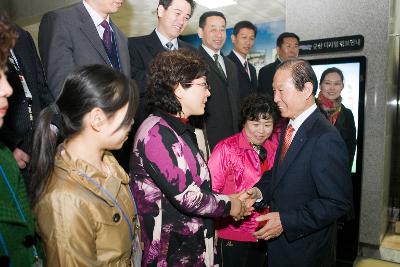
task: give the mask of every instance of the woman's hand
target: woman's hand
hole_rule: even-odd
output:
[[[238,198],[246,203],[246,207],[248,208],[252,207],[256,200],[261,199],[262,195],[259,189],[255,187],[252,188],[244,191],[243,191],[239,194]]]
[[[237,198],[233,197],[230,197],[231,205],[230,215],[234,218],[235,221],[243,219],[246,211],[246,207],[245,203]]]

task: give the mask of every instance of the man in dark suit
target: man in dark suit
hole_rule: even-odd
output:
[[[94,64],[99,64],[108,65],[119,70],[129,77],[130,73],[130,68],[128,47],[127,40],[125,36],[110,19],[109,15],[117,12],[122,5],[123,1],[107,0],[83,0],[83,2],[64,9],[49,12],[44,15],[41,21],[39,29],[39,50],[48,79],[49,87],[55,98],[59,95],[66,76],[78,67],[83,65]]]
[[[273,80],[274,100],[277,104],[283,117],[290,119],[289,123],[282,136],[272,171],[266,173],[255,187],[247,192],[254,200],[262,198],[269,206],[270,210],[268,214],[259,216],[257,220],[267,222],[264,226],[254,234],[256,238],[268,240],[268,266],[333,267],[335,252],[336,220],[347,213],[352,207],[352,188],[346,147],[338,132],[326,119],[316,106],[314,97],[317,87],[317,80],[311,66],[305,60],[291,59],[279,65]]]
[[[14,47],[11,51],[7,64],[8,70],[7,79],[13,89],[14,93],[9,99],[9,110],[4,119],[4,124],[0,131],[0,138],[13,153],[14,157],[26,180],[28,179],[27,166],[30,160],[31,151],[32,147],[33,129],[35,122],[38,117],[41,110],[53,102],[54,100],[47,86],[43,70],[33,39],[29,33],[18,26],[16,26],[19,37]]]
[[[237,69],[237,76],[239,81],[239,85],[240,97],[242,99],[248,95],[257,91],[257,77],[256,70],[252,64],[251,65],[247,59],[247,56],[253,47],[257,32],[256,26],[252,23],[248,21],[240,21],[234,26],[231,38],[234,48],[231,52],[227,57],[231,59],[236,65]]]
[[[161,52],[183,48],[194,50],[193,46],[177,38],[184,31],[194,11],[195,5],[194,0],[159,0],[157,11],[158,21],[157,28],[149,35],[128,38],[128,44],[130,56],[131,72],[131,78],[135,80],[139,87],[140,91],[140,100],[138,110],[136,113],[134,127],[138,128],[148,115],[145,109],[144,96],[146,88],[146,80],[150,64],[155,57]],[[130,137],[126,143],[130,143],[132,138]]]
[[[137,83],[142,93],[145,91],[146,83],[146,77],[150,63],[160,52],[182,48],[194,49],[190,44],[178,39],[179,35],[184,31],[193,13],[195,6],[194,0],[159,0],[159,4],[157,9],[158,23],[157,27],[151,34],[137,37],[132,37],[128,38],[131,68],[131,76]]]
[[[216,11],[210,11],[202,14],[199,20],[198,36],[202,39],[202,44],[199,48],[199,53],[203,59],[210,68],[209,72],[207,76],[207,80],[211,88],[211,95],[208,99],[206,106],[205,122],[206,126],[206,132],[209,146],[211,151],[217,143],[223,139],[236,133],[239,131],[238,121],[239,103],[239,92],[236,65],[228,58],[223,55],[220,50],[224,45],[226,38],[226,20],[223,13]]]
[[[275,61],[261,68],[258,75],[258,93],[268,94],[273,97],[272,85],[273,79],[277,66],[282,62],[289,59],[297,58],[299,53],[299,44],[300,40],[298,36],[294,33],[289,32],[285,32],[280,34],[276,42],[277,57]]]
[[[65,78],[73,71],[77,68],[84,65],[95,64],[107,65],[122,72],[129,77],[130,75],[130,67],[128,45],[128,41],[126,37],[110,19],[110,14],[116,13],[122,5],[123,0],[83,0],[82,2],[67,8],[46,13],[42,18],[39,29],[39,50],[48,79],[49,88],[56,99],[61,91]],[[129,143],[125,143],[122,149],[118,150],[114,154],[120,164],[126,170],[128,170],[130,153],[131,147]]]

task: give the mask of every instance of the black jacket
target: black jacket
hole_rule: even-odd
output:
[[[276,59],[275,62],[269,64],[261,68],[258,75],[258,92],[263,94],[267,94],[273,97],[273,93],[272,86],[273,78],[275,74],[277,66],[282,62],[278,59]]]
[[[250,71],[251,80],[243,65],[240,60],[234,52],[232,51],[227,57],[233,61],[236,65],[237,69],[237,76],[239,83],[239,88],[241,101],[245,97],[252,93],[255,93],[257,90],[257,76],[255,67],[251,64],[249,62],[248,66]]]
[[[31,154],[33,126],[30,120],[28,109],[28,103],[21,83],[17,72],[12,64],[8,62],[8,72],[7,79],[13,89],[13,93],[9,98],[9,109],[4,119],[4,124],[0,131],[0,138],[12,152],[16,147],[21,149],[28,154]],[[47,85],[42,66],[35,45],[31,36],[28,32],[17,26],[19,37],[13,50],[16,56],[19,65],[32,95],[32,111],[34,122],[36,121],[39,115],[40,111],[54,101],[53,97]]]
[[[240,100],[236,66],[230,59],[222,55],[223,56],[227,77],[225,78],[218,69],[214,61],[201,45],[199,51],[200,55],[209,67],[209,71],[207,76],[207,80],[211,88],[211,95],[208,99],[206,105],[205,121],[206,127],[206,132],[210,148],[211,151],[219,141],[238,132],[239,132],[238,120],[239,114],[239,104]]]

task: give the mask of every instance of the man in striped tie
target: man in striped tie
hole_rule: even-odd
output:
[[[249,197],[248,205],[261,198],[270,205],[270,213],[260,216],[256,219],[267,223],[253,235],[257,238],[268,240],[268,266],[329,267],[334,266],[335,258],[335,248],[336,220],[350,211],[352,204],[352,187],[350,173],[348,169],[348,158],[345,144],[337,131],[320,112],[315,103],[315,95],[317,87],[317,80],[314,72],[309,63],[303,60],[294,59],[283,62],[279,65],[273,80],[274,100],[280,109],[282,117],[289,118],[289,124],[282,135],[274,166],[271,172],[266,173],[255,187],[247,191],[243,198]]]
[[[95,64],[107,65],[120,71],[129,77],[130,73],[129,54],[127,39],[126,37],[111,20],[110,15],[118,12],[125,0],[81,0],[83,1],[69,7],[49,12],[44,15],[41,21],[39,29],[39,51],[44,67],[49,87],[54,97],[57,98],[67,75],[79,67],[84,65]]]
[[[73,5],[62,9],[48,12],[44,15],[40,23],[38,40],[39,44],[39,51],[44,66],[49,88],[54,98],[57,98],[61,91],[66,77],[72,72],[78,68],[85,65],[97,64],[106,65],[119,71],[129,77],[130,75],[130,64],[127,38],[124,34],[111,19],[110,15],[118,12],[123,4],[124,0],[83,0]],[[130,146],[126,142],[123,148],[114,153],[119,163],[127,170],[129,165]]]

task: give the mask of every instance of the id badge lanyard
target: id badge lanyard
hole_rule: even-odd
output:
[[[33,121],[32,102],[32,95],[30,91],[25,78],[22,72],[21,68],[19,64],[16,56],[13,50],[11,48],[10,50],[10,55],[9,60],[11,64],[12,64],[18,75],[18,77],[20,81],[24,91],[25,96],[28,106],[29,120],[30,118],[31,125],[32,127]]]
[[[78,174],[86,179],[93,184],[110,199],[111,199],[114,204],[122,214],[129,228],[130,236],[132,244],[134,244],[135,238],[135,234],[136,234],[133,228],[130,220],[128,216],[119,204],[117,200],[113,197],[111,193],[104,188],[97,182],[92,178],[85,173],[78,171]],[[131,198],[135,207],[135,218],[137,218],[137,208],[131,191],[129,187],[128,186],[128,190],[130,194]],[[142,249],[140,247],[136,248],[137,247],[133,247],[133,250],[140,249]]]
[[[22,221],[26,224],[27,224],[26,216],[25,215],[20,205],[16,194],[10,183],[8,178],[1,165],[0,166],[0,172],[6,185],[12,196],[13,201],[15,204],[19,215]],[[35,259],[35,261],[32,266],[43,266],[43,262],[42,259],[40,259],[36,248],[34,244],[32,247],[33,255]],[[6,247],[5,241],[2,235],[0,235],[0,240],[6,254],[8,257],[8,251]],[[10,266],[12,266],[11,263]]]

